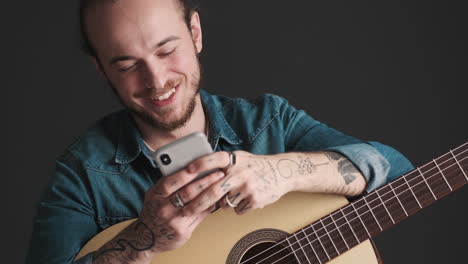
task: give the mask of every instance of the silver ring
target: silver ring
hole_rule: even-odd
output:
[[[233,208],[237,207],[239,205],[237,204],[232,203],[229,199],[228,194],[226,194],[225,198],[225,202],[228,203],[226,204]]]
[[[177,208],[183,208],[185,205],[183,201],[178,192],[176,192],[174,198],[173,200],[172,198],[172,204]]]
[[[236,157],[234,153],[235,152],[228,152],[229,156],[229,166],[228,164],[227,169],[231,168],[232,167],[236,164]]]

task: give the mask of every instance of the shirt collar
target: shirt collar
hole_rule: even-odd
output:
[[[152,157],[150,149],[144,143],[142,136],[135,123],[129,111],[123,111],[121,121],[117,147],[115,157],[115,162],[119,164],[127,164],[132,162],[139,156],[141,152],[148,158],[153,166],[157,167]],[[205,113],[208,119],[209,125],[209,141],[214,150],[217,150],[220,138],[232,145],[238,145],[242,142],[225,118],[226,109],[221,105],[220,101],[215,99],[215,97],[204,90],[200,91],[201,98]]]
[[[151,154],[151,150],[145,145],[141,134],[136,125],[129,111],[123,111],[120,128],[117,148],[115,158],[115,162],[119,164],[127,164],[132,162],[142,153],[149,159],[153,167],[157,166],[156,165]]]

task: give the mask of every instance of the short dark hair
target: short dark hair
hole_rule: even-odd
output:
[[[98,58],[97,53],[90,41],[87,32],[85,24],[85,13],[89,7],[98,2],[104,0],[80,0],[79,7],[79,18],[80,36],[81,48],[86,54],[96,58]],[[183,16],[185,22],[189,30],[191,26],[190,24],[192,15],[194,11],[199,11],[199,6],[196,0],[174,0],[178,3],[181,9]],[[114,2],[118,0],[107,0]]]

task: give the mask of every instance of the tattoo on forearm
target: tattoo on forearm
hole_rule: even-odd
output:
[[[348,185],[358,178],[356,174],[360,174],[358,170],[353,163],[352,163],[345,157],[337,153],[333,152],[328,152],[326,154],[330,161],[333,161],[337,163],[338,172],[342,175],[346,185]]]
[[[137,252],[148,250],[152,248],[155,244],[155,239],[156,241],[155,235],[151,229],[147,225],[140,221],[137,221],[133,227],[133,231],[135,231],[144,238],[139,240],[133,239],[126,239],[122,238],[112,243],[111,241],[112,247],[101,251],[96,253],[93,257],[94,261],[105,255],[114,252],[122,252],[130,248]]]
[[[291,159],[282,159],[277,162],[277,168],[282,178],[288,179],[293,176],[296,172],[300,175],[309,175],[314,173],[317,171],[317,167],[328,164],[329,163],[325,163],[315,164],[308,158],[300,158],[299,156],[299,163]]]
[[[278,185],[278,181],[276,171],[273,166],[271,162],[269,161],[267,161],[268,164],[272,175],[276,185]]]

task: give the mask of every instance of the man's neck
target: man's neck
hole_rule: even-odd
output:
[[[197,95],[196,102],[193,114],[184,126],[175,130],[171,131],[161,130],[150,126],[138,119],[135,119],[138,127],[146,144],[155,150],[162,146],[167,144],[177,139],[195,132],[199,132],[206,133],[207,123],[207,119],[205,115],[201,101],[200,95]]]

